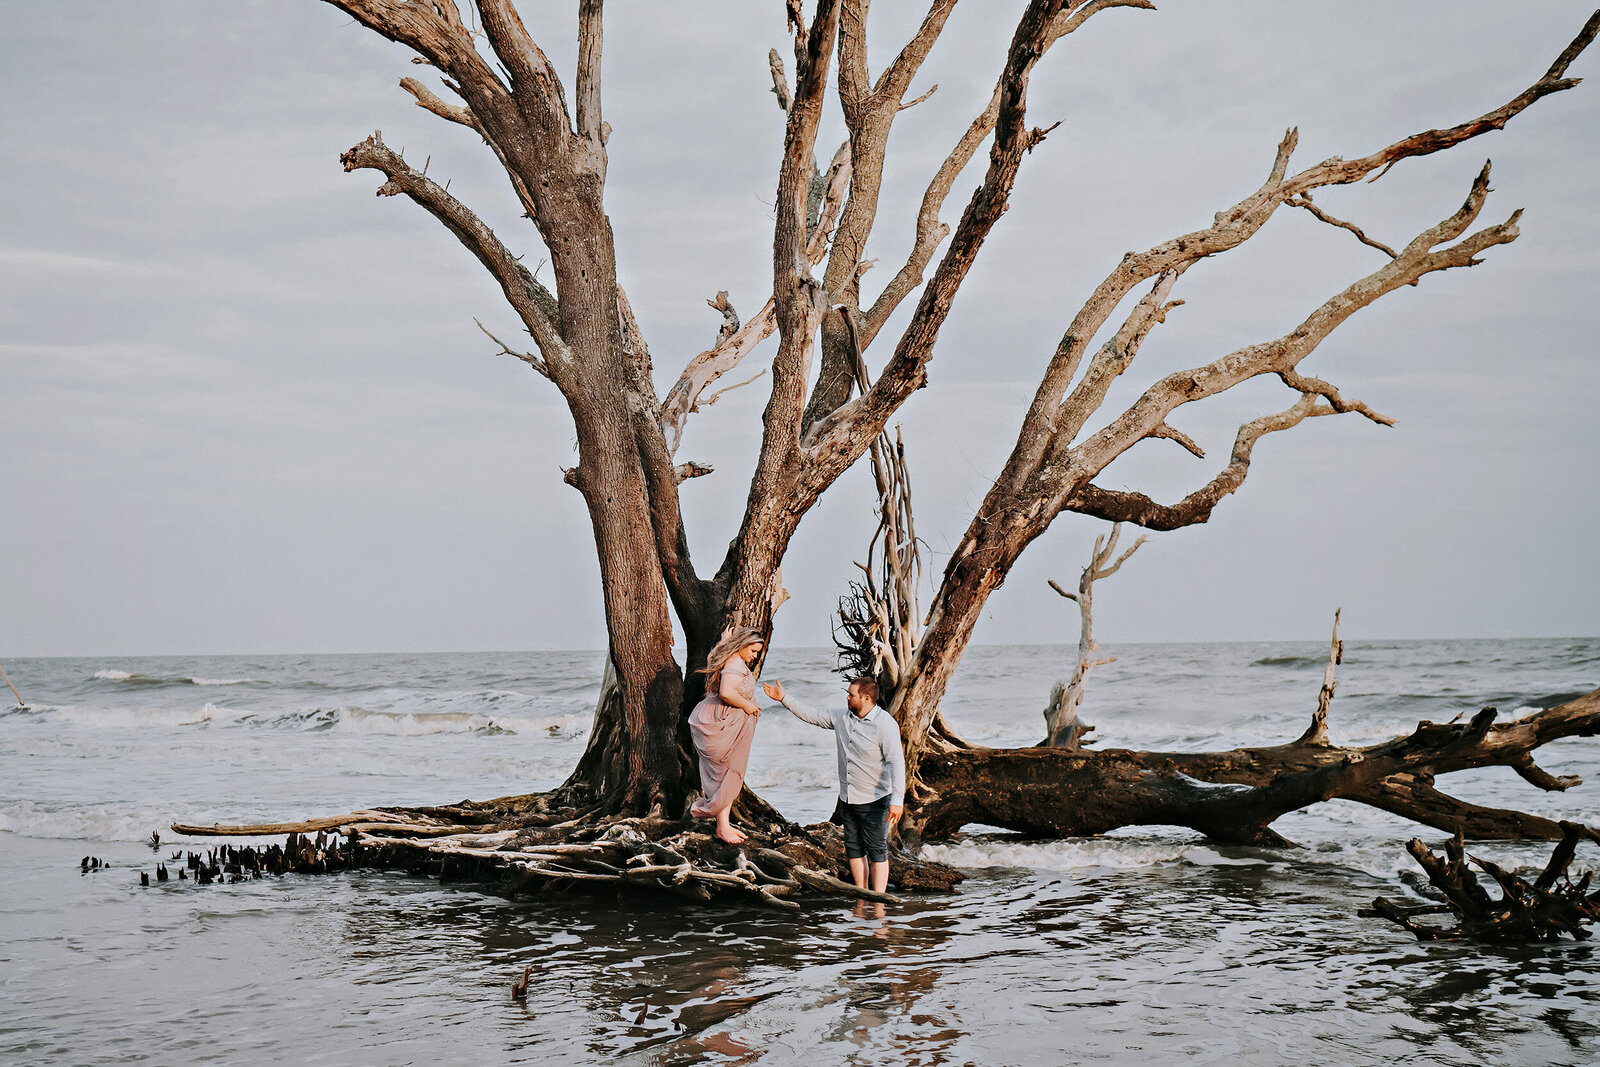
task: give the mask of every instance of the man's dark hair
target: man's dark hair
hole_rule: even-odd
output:
[[[857,687],[861,693],[870,699],[874,705],[878,705],[880,701],[880,688],[876,680],[869,676],[858,676],[850,679],[849,686]]]

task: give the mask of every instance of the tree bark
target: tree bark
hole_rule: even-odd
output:
[[[1128,825],[1172,825],[1192,828],[1220,841],[1272,845],[1287,844],[1270,826],[1282,814],[1323,800],[1341,798],[1368,804],[1436,828],[1477,838],[1561,839],[1561,824],[1524,813],[1471,805],[1433,789],[1434,776],[1470,768],[1505,765],[1543,789],[1566,789],[1578,780],[1547,775],[1533,763],[1533,750],[1555,739],[1600,734],[1600,689],[1581,697],[1511,722],[1495,723],[1495,708],[1484,709],[1468,723],[1420,723],[1412,734],[1381,744],[1354,748],[1302,740],[1283,745],[1203,753],[1147,752],[1114,749],[1073,753],[1054,748],[931,750],[923,757],[920,780],[923,792],[915,814],[923,839],[946,837],[968,824],[981,823],[1048,837],[1095,835]]]
[[[582,493],[596,540],[613,673],[589,749],[566,788],[609,814],[676,810],[695,783],[683,712],[700,697],[697,669],[726,624],[748,624],[768,633],[781,591],[781,561],[801,520],[824,492],[877,441],[891,415],[923,384],[943,324],[984,243],[1007,210],[1023,160],[1050,131],[1027,125],[1027,91],[1033,69],[1054,43],[1108,8],[1153,8],[1151,0],[1029,0],[1019,15],[990,99],[939,166],[920,201],[912,252],[866,310],[860,294],[892,123],[939,34],[956,0],[931,0],[919,28],[875,82],[867,71],[867,0],[817,0],[809,24],[799,0],[787,4],[797,62],[792,96],[776,59],[771,70],[787,120],[774,209],[772,299],[744,326],[721,299],[726,328],[710,350],[691,360],[663,405],[653,383],[650,353],[619,282],[612,229],[604,208],[609,128],[602,118],[602,0],[580,0],[577,61],[571,95],[509,0],[474,0],[465,20],[456,0],[327,0],[379,34],[412,48],[460,104],[408,76],[400,84],[428,112],[476,131],[503,166],[518,201],[548,252],[555,288],[549,291],[472,211],[373,136],[343,155],[345,169],[381,171],[380,195],[404,195],[434,216],[486,267],[539,350],[515,354],[562,391],[578,435],[579,461],[566,477]],[[1517,217],[1468,235],[1488,192],[1486,167],[1461,210],[1396,251],[1311,203],[1315,190],[1375,177],[1402,160],[1446,149],[1503,125],[1536,100],[1578,84],[1564,72],[1600,30],[1598,13],[1537,82],[1502,107],[1449,129],[1424,131],[1355,160],[1333,159],[1289,175],[1295,132],[1283,138],[1265,184],[1203,228],[1123,259],[1085,301],[1050,358],[1009,460],[951,559],[897,701],[914,785],[919,758],[962,748],[939,727],[938,704],[987,599],[1026,547],[1065,509],[1165,530],[1201,521],[1243,481],[1259,438],[1323,414],[1356,413],[1383,424],[1391,421],[1297,367],[1338,324],[1379,297],[1434,271],[1472,265],[1483,250],[1515,239]],[[1088,425],[1151,331],[1178,302],[1167,298],[1187,268],[1250,240],[1284,204],[1352,233],[1389,262],[1328,300],[1288,334],[1160,379],[1096,432]],[[677,485],[707,468],[675,458],[685,420],[706,388],[775,331],[778,335],[760,446],[740,528],[713,578],[700,578],[690,558]],[[1228,464],[1208,483],[1172,506],[1093,483],[1107,465],[1143,440],[1170,439],[1200,456],[1200,448],[1166,420],[1180,407],[1263,375],[1277,376],[1298,398],[1290,408],[1241,425]],[[876,381],[853,400],[846,370],[920,285],[913,312]],[[849,148],[823,176],[815,168],[815,144],[835,53]],[[952,232],[938,217],[954,181],[987,140],[989,166]],[[1126,782],[1152,811],[1194,791],[1184,783],[1153,785],[1108,761],[1101,770]],[[1086,347],[1141,284],[1150,287],[1097,352]],[[968,763],[1002,777],[1024,767],[973,750]],[[680,667],[671,656],[674,611],[688,640],[689,662]],[[961,774],[944,764],[949,822],[956,818]],[[819,331],[822,367],[807,397]],[[1399,770],[1425,786],[1427,770]],[[1189,796],[1199,810],[1226,806]],[[1339,787],[1363,789],[1364,772]]]

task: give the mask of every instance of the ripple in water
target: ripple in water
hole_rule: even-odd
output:
[[[521,792],[559,782],[581,752],[600,665],[597,653],[22,662],[7,669],[37,704],[32,712],[0,715],[0,847],[5,873],[0,932],[7,1011],[0,1013],[0,1062],[471,1062],[1060,1064],[1065,1062],[1592,1063],[1600,1056],[1600,968],[1589,944],[1502,948],[1422,944],[1354,912],[1377,894],[1407,896],[1418,882],[1402,844],[1418,828],[1360,805],[1337,801],[1284,817],[1276,828],[1307,847],[1286,852],[1216,846],[1187,831],[1146,826],[1095,839],[1040,843],[980,833],[934,850],[973,873],[958,895],[916,899],[882,917],[815,903],[796,916],[683,906],[654,898],[517,900],[401,874],[290,876],[231,886],[137,885],[157,856],[138,842],[171,819],[242,821]],[[1104,746],[1161,741],[1186,748],[1280,741],[1299,734],[1314,704],[1324,654],[1313,643],[1115,647],[1083,710]],[[1352,646],[1332,715],[1336,739],[1378,738],[1485,703],[1538,706],[1593,687],[1600,642],[1423,642]],[[946,709],[960,731],[1006,743],[1036,739],[1053,669],[1071,649],[978,649],[970,654],[979,671],[953,689]],[[825,733],[770,715],[759,728],[750,778],[792,818],[822,819],[832,807],[833,744]],[[1476,802],[1596,819],[1585,787],[1546,797],[1509,772],[1461,774],[1450,788]],[[826,652],[777,650],[768,669],[810,700],[837,696]],[[1556,773],[1600,774],[1600,739],[1574,739],[1551,746],[1542,762]],[[152,685],[92,676],[111,669],[158,679],[248,679],[209,704],[190,682]],[[1492,845],[1477,850],[1510,865],[1540,863],[1547,847]],[[530,962],[536,970],[526,1006],[509,999],[509,982]],[[111,869],[80,875],[84,852],[110,860]]]

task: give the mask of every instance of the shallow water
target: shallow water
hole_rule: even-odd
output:
[[[984,833],[931,851],[974,872],[956,896],[918,898],[880,918],[821,903],[793,916],[640,900],[508,900],[477,888],[388,873],[294,876],[206,888],[180,881],[140,888],[137,873],[180,846],[165,832],[159,854],[140,842],[172,821],[250,821],[519,792],[557,782],[581,750],[599,671],[596,653],[13,661],[5,665],[33,710],[0,715],[0,1062],[477,1062],[1058,1064],[1063,1062],[1588,1063],[1600,1058],[1600,964],[1586,943],[1509,949],[1422,944],[1354,911],[1377,894],[1404,895],[1416,881],[1401,846],[1418,828],[1354,804],[1335,802],[1282,818],[1276,828],[1306,848],[1285,852],[1213,846],[1179,829],[1141,828],[1102,838],[1040,844]],[[1313,645],[1217,644],[1109,648],[1122,659],[1096,673],[1085,712],[1102,746],[1213,747],[1297,736],[1314,702],[1325,651]],[[1600,640],[1351,644],[1331,724],[1336,741],[1367,741],[1493,703],[1506,713],[1600,686]],[[1069,649],[987,648],[973,650],[946,707],[966,735],[992,745],[1037,741],[1044,698]],[[793,819],[822,819],[832,807],[832,738],[779,713],[762,717],[750,779]],[[1446,789],[1475,800],[1600,821],[1591,788],[1541,795],[1508,771],[1447,777]],[[825,652],[776,653],[767,672],[817,702],[836,694]],[[1600,773],[1600,742],[1580,738],[1551,745],[1540,762],[1554,773]],[[1537,862],[1548,846],[1487,845],[1479,851],[1513,862]],[[537,968],[526,1008],[505,991],[528,963]],[[111,861],[112,868],[80,874],[84,853]]]

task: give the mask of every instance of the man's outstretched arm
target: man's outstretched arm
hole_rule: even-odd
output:
[[[815,726],[828,729],[834,729],[834,723],[831,716],[807,707],[791,694],[787,693],[779,682],[763,683],[763,690],[769,698],[780,701],[784,707],[797,717]]]

